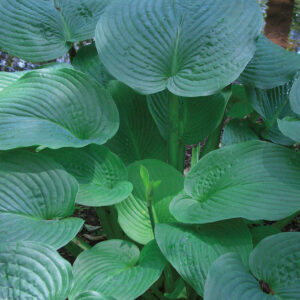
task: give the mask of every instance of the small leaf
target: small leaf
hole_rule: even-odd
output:
[[[280,220],[300,210],[300,200],[299,196],[300,190],[300,155],[294,151],[277,145],[259,141],[251,141],[221,148],[206,155],[186,176],[184,188],[186,194],[181,194],[173,199],[170,206],[170,211],[180,222],[200,224],[239,217],[251,220]]]
[[[54,149],[65,147],[82,147],[92,143],[103,144],[117,132],[119,122],[117,109],[110,95],[102,86],[85,74],[71,69],[47,69],[28,73],[0,92],[0,128],[1,150],[32,146],[42,146]]]
[[[145,292],[160,277],[165,265],[165,261],[159,249],[154,241],[146,245],[140,253],[139,248],[130,242],[118,240],[111,240],[99,243],[91,249],[83,252],[77,258],[74,264],[74,281],[72,290],[69,296],[69,300],[78,299],[76,298],[81,292],[92,290],[96,292],[102,293],[107,296],[111,296],[117,299],[128,300],[133,300]]]
[[[254,54],[256,41],[262,26],[262,16],[259,6],[256,1],[248,0],[207,1],[203,0],[186,2],[169,0],[133,0],[127,1],[119,0],[113,2],[102,15],[96,29],[96,45],[101,58],[108,71],[116,78],[134,89],[146,94],[153,94],[167,89],[176,95],[189,97],[206,96],[217,92],[235,80],[244,69]]]
[[[279,299],[286,300],[298,300],[300,291],[300,258],[300,233],[286,232],[273,235],[262,240],[252,252],[249,260],[250,272],[242,263],[237,254],[231,253],[223,255],[215,261],[209,272],[205,286],[205,291],[204,298],[207,300],[225,300],[229,299],[236,300],[242,299],[265,300]]]
[[[241,75],[240,80],[247,85],[262,89],[271,89],[281,85],[283,85],[292,80],[298,70],[300,70],[300,55],[286,50],[272,42],[265,36],[261,35],[258,40],[257,44],[257,48],[254,56]]]
[[[128,167],[129,179],[133,184],[134,188],[131,196],[124,201],[116,205],[118,213],[118,220],[123,231],[131,238],[135,241],[142,244],[146,244],[154,238],[147,203],[146,192],[144,184],[140,176],[140,167],[143,166],[147,168],[149,175],[150,181],[161,181],[161,183],[154,189],[151,201],[154,218],[155,223],[175,222],[175,218],[169,213],[169,205],[173,197],[183,189],[183,175],[174,168],[167,164],[156,160],[144,160],[133,163]]]
[[[49,244],[57,249],[65,245],[76,236],[83,224],[83,220],[76,218],[68,218],[74,213],[74,203],[78,188],[76,180],[63,169],[61,165],[42,155],[24,151],[13,151],[0,153],[0,221],[1,225],[0,234],[0,239],[3,243],[21,241],[37,241]]]
[[[65,148],[58,150],[49,150],[42,152],[51,157],[63,166],[71,174],[76,178],[79,183],[79,191],[76,198],[76,203],[87,206],[92,206],[96,207],[112,205],[120,202],[126,199],[130,194],[133,188],[131,183],[127,181],[128,177],[127,169],[118,156],[109,151],[106,147],[97,145],[90,145],[86,147],[78,149],[69,148]]]
[[[17,243],[1,243],[0,248],[0,299],[33,299],[46,300],[53,299],[62,300],[67,298],[72,285],[72,268],[69,262],[65,260],[56,252],[54,248],[44,244],[35,242],[21,242]]]
[[[148,158],[153,158],[165,161],[167,160],[167,146],[165,141],[161,137],[147,107],[146,97],[137,93],[122,83],[115,81],[111,81],[108,88],[118,108],[120,116],[120,127],[118,133],[106,144],[110,149],[120,157],[125,164],[129,164],[137,160],[140,160]]]
[[[114,79],[113,78],[107,71],[101,61],[97,51],[94,42],[93,44],[85,46],[80,48],[73,60],[72,64],[76,70],[82,71],[83,72],[89,75],[102,84],[102,85],[106,86],[110,80]]]
[[[197,226],[199,227],[176,224],[158,224],[155,230],[155,234],[157,242],[162,252],[168,260],[182,277],[186,281],[196,290],[198,294],[202,296],[204,291],[204,285],[208,271],[213,262],[220,256],[225,253],[234,251],[242,256],[244,264],[247,264],[249,255],[252,248],[252,242],[249,230],[243,221],[239,220],[229,220],[231,221],[220,222],[212,224]]]

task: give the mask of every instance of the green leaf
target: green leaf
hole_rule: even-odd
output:
[[[180,139],[185,145],[195,144],[202,140],[214,131],[223,119],[226,106],[231,93],[230,90],[225,90],[214,95],[205,97],[189,98],[180,97],[180,106],[179,110],[180,114],[180,120],[182,123],[180,131]],[[164,91],[147,97],[149,109],[163,138],[167,139],[169,134],[168,121],[168,91]]]
[[[300,55],[286,50],[272,42],[265,36],[261,35],[258,40],[257,44],[257,48],[254,56],[241,75],[240,79],[244,84],[262,89],[271,89],[281,85],[283,85],[292,80],[298,70],[300,70]]]
[[[290,98],[290,104],[293,111],[294,112],[298,115],[300,115],[300,78],[298,78],[293,84],[292,89],[291,87]],[[299,56],[300,58],[300,55]]]
[[[100,1],[94,0],[72,0],[71,2],[66,0],[44,0],[40,1],[30,0],[2,0],[0,4],[0,49],[13,55],[28,61],[37,62],[52,60],[64,55],[70,48],[72,42],[82,41],[94,37],[95,28],[101,14],[109,1],[105,0]]]
[[[116,0],[108,7],[97,25],[95,36],[97,49],[104,64],[108,71],[116,78],[129,86],[146,94],[153,94],[167,89],[176,95],[190,97],[205,96],[215,93],[235,80],[246,66],[254,54],[256,41],[262,27],[262,16],[259,6],[255,1],[247,0],[207,1],[203,0],[183,2],[178,0]]]
[[[277,228],[273,226],[269,225],[264,225],[266,226],[259,226],[251,228],[250,232],[251,232],[253,244],[255,246],[262,240],[267,237],[272,235],[280,233],[280,230]]]
[[[186,176],[184,188],[186,194],[179,195],[172,200],[169,211],[181,222],[199,224],[240,217],[251,220],[280,220],[300,210],[300,200],[299,196],[300,190],[300,155],[294,151],[277,145],[259,141],[251,141],[221,148],[206,155]]]
[[[76,218],[67,218],[74,213],[74,203],[78,188],[76,180],[70,175],[58,164],[49,158],[42,155],[24,151],[0,152],[0,221],[1,225],[0,234],[0,239],[3,243],[8,242],[25,241],[37,241],[49,244],[58,249],[66,244],[75,237],[83,224],[83,220]]]
[[[91,76],[103,85],[107,85],[109,81],[113,79],[113,78],[107,71],[101,61],[97,51],[94,42],[93,44],[80,48],[73,60],[72,64],[76,70],[82,71],[83,72]]]
[[[232,91],[232,95],[227,106],[228,111],[227,115],[232,118],[237,118],[241,119],[245,117],[250,114],[253,110],[252,106],[249,102],[245,89],[246,88],[242,85],[233,85],[231,89]]]
[[[246,120],[231,120],[230,122],[226,124],[222,137],[221,144],[222,142],[222,146],[226,146],[243,142],[251,140],[259,140],[259,138],[258,137],[250,127],[250,123]]]
[[[131,300],[135,299],[146,291],[160,276],[165,265],[165,261],[159,249],[154,241],[146,245],[140,253],[139,248],[130,242],[119,240],[111,240],[99,243],[91,249],[83,252],[77,258],[74,264],[74,281],[72,290],[69,296],[70,300],[76,299],[77,295],[82,292],[91,290],[102,293],[107,296],[111,296],[117,299],[127,300]]]
[[[51,157],[59,163],[71,174],[76,178],[79,183],[79,191],[76,198],[76,203],[87,206],[93,206],[95,207],[112,205],[120,202],[126,199],[130,194],[133,188],[131,183],[127,181],[128,177],[127,169],[118,156],[109,151],[106,147],[97,145],[90,145],[86,147],[78,149],[69,148],[65,148],[58,150],[47,150],[42,152]]]
[[[82,147],[91,143],[103,144],[116,133],[119,124],[117,108],[108,92],[99,84],[88,76],[80,72],[69,69],[63,69],[59,70],[51,69],[30,72],[4,89],[0,94],[0,128],[1,150],[38,145],[55,149],[63,147]]]
[[[67,298],[71,288],[72,278],[72,266],[56,252],[54,248],[44,244],[35,242],[21,242],[17,243],[1,243],[0,248],[0,299],[29,299],[50,300],[48,299],[62,300]]]
[[[155,181],[160,180],[161,184],[153,191],[151,202],[154,219],[154,223],[159,223],[174,222],[175,220],[169,211],[169,205],[173,197],[183,189],[183,175],[174,168],[167,164],[156,160],[144,160],[133,163],[128,167],[129,179],[133,184],[134,187],[132,195],[124,201],[116,205],[118,213],[118,220],[122,229],[130,238],[139,243],[146,244],[154,238],[147,203],[145,187],[140,174],[140,167],[143,166],[147,168],[150,180]]]
[[[299,299],[300,287],[300,275],[299,271],[300,267],[300,234],[294,232],[278,233],[261,241],[251,254],[249,263],[250,271],[243,265],[240,259],[236,254],[230,253],[224,255],[214,262],[206,281],[204,298],[207,300],[225,300],[229,299],[234,300],[246,299],[261,300],[270,300],[274,299],[291,300],[295,300]]]
[[[74,300],[116,300],[115,298],[109,297],[104,296],[104,295],[94,291],[87,291],[89,292],[84,292],[75,297]]]
[[[120,127],[118,133],[106,144],[113,152],[119,155],[123,162],[127,165],[137,160],[140,160],[148,158],[153,158],[165,161],[167,160],[167,145],[160,135],[158,130],[148,110],[146,97],[137,93],[122,83],[115,81],[111,81],[108,88],[118,108],[120,116]]]
[[[241,255],[245,264],[247,264],[250,253],[252,249],[252,242],[250,233],[245,223],[241,220],[230,220],[211,224],[196,226],[190,226],[178,224],[158,224],[155,230],[155,234],[157,242],[161,250],[164,255],[186,282],[187,282],[195,289],[198,294],[202,296],[204,292],[204,284],[210,267],[215,260],[220,256],[228,252],[235,252]]]
[[[283,119],[282,120],[278,119],[278,124],[279,128],[282,133],[293,141],[298,142],[299,144],[300,140],[300,119],[293,117],[287,117]],[[292,143],[293,144],[295,142],[292,142]]]

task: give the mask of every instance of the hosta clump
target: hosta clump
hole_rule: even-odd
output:
[[[256,0],[186,0],[71,1],[61,0],[2,0],[0,4],[0,49],[32,62],[45,62],[63,55],[70,50],[71,64],[48,63],[35,70],[0,74],[0,299],[73,300],[196,299],[214,300],[299,299],[299,233],[280,232],[300,210],[300,157],[294,145],[299,142],[300,88],[300,56],[280,48],[261,35],[263,18]],[[74,209],[96,211],[101,227],[74,216]],[[193,148],[191,169],[184,169],[185,146],[204,141],[205,146]],[[58,253],[62,247],[75,257],[73,266]],[[89,40],[87,45],[73,43]],[[81,228],[90,232],[83,237]],[[272,221],[265,227],[264,220]],[[74,57],[74,50],[80,48]]]

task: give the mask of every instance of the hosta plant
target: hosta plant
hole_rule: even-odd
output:
[[[269,41],[262,33],[263,18],[257,0],[127,0],[40,0],[0,0],[0,49],[20,58],[41,65],[33,70],[0,74],[0,299],[71,300],[198,299],[213,300],[300,299],[300,232],[281,232],[300,210],[300,158],[297,148],[300,137],[300,55],[285,50]],[[87,210],[99,218],[100,229],[86,222],[77,211]],[[184,166],[187,145],[193,145],[191,166]],[[72,64],[52,62],[68,52]],[[67,250],[74,258],[65,260]],[[83,227],[92,233],[82,235]]]

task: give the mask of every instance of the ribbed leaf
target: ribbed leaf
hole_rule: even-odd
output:
[[[236,0],[197,1],[193,0],[186,2],[178,0],[133,0],[127,1],[119,0],[113,2],[101,17],[96,29],[96,46],[106,68],[115,77],[133,88],[141,91],[146,94],[151,94],[168,89],[173,93],[182,96],[193,97],[210,95],[215,93],[235,80],[243,70],[254,54],[256,41],[262,26],[262,17],[259,6],[255,1],[249,0],[240,1]]]
[[[292,80],[298,70],[300,70],[300,55],[293,52],[290,52],[277,45],[269,40],[265,36],[261,35],[258,40],[257,44],[257,48],[254,56],[241,75],[240,80],[245,84],[262,89],[271,89],[284,84]]]
[[[33,0],[1,0],[0,5],[0,49],[10,53],[12,55],[20,57],[25,60],[34,62],[47,61],[58,58],[66,53],[71,46],[70,42],[74,42],[88,39],[94,37],[95,28],[100,16],[109,0],[103,0],[99,1],[95,0],[74,0],[70,1],[64,0],[43,0],[39,1]]]
[[[154,217],[156,223],[174,222],[175,220],[169,211],[169,205],[172,199],[183,187],[183,175],[174,168],[162,162],[154,160],[144,160],[133,163],[128,167],[129,179],[133,184],[134,188],[132,195],[124,201],[116,205],[118,212],[118,220],[122,228],[127,235],[134,240],[142,244],[146,244],[154,238],[153,234],[153,230],[151,225],[149,212],[147,206],[146,191],[140,173],[141,166],[144,166],[148,171],[151,181],[161,181],[158,187],[153,191],[152,204],[152,209]]]
[[[91,76],[103,85],[107,85],[108,82],[114,78],[107,72],[107,71],[101,61],[97,51],[94,42],[93,44],[80,48],[73,60],[72,64],[74,68],[87,74]]]
[[[195,144],[202,140],[214,131],[221,122],[222,121],[226,106],[231,93],[229,89],[214,95],[205,97],[189,98],[180,97],[180,120],[181,124],[180,140],[185,144]],[[147,97],[149,109],[162,136],[167,139],[169,134],[168,123],[168,91],[164,91],[159,93],[151,95]]]
[[[280,130],[284,135],[290,139],[291,139],[296,142],[300,142],[300,119],[293,117],[287,117],[283,119],[282,120],[278,119],[278,125]]]
[[[58,150],[47,150],[43,152],[58,162],[71,174],[76,178],[79,183],[79,191],[76,198],[76,203],[88,206],[106,206],[121,202],[129,196],[132,190],[132,184],[126,180],[128,179],[127,169],[119,158],[105,147],[96,145],[92,145],[79,149],[65,148]]]
[[[83,224],[83,220],[76,218],[67,218],[73,214],[75,198],[78,190],[78,185],[75,179],[65,171],[62,167],[52,160],[40,154],[36,154],[24,151],[15,151],[11,152],[4,152],[0,154],[0,238],[1,242],[24,241],[22,240],[37,241],[49,244],[56,248],[60,248],[69,242],[78,232]]]
[[[222,137],[221,144],[222,142],[222,146],[226,146],[243,142],[250,140],[259,140],[258,136],[257,136],[251,128],[249,122],[248,122],[244,120],[231,120],[230,122],[226,124]]]
[[[85,251],[78,256],[74,264],[74,284],[69,299],[74,300],[78,294],[82,292],[92,290],[117,299],[127,300],[131,300],[135,299],[146,291],[154,282],[158,280],[165,265],[165,261],[159,249],[154,241],[146,245],[140,253],[139,249],[132,242],[117,240],[110,240],[98,244],[90,250]]]
[[[22,299],[45,300],[55,299],[56,300],[63,300],[67,298],[71,287],[72,279],[72,269],[70,263],[63,259],[52,247],[36,242],[21,242],[17,243],[1,243],[0,248],[0,299]]]
[[[109,90],[118,108],[120,116],[120,127],[118,132],[114,138],[109,141],[107,145],[114,153],[118,154],[125,164],[129,164],[137,160],[140,160],[148,158],[153,158],[166,161],[167,153],[166,143],[160,135],[155,123],[152,118],[148,110],[146,97],[137,93],[122,83],[115,81],[111,81],[109,85]]]
[[[287,300],[298,300],[300,291],[300,233],[286,232],[271,236],[261,241],[256,248],[252,251],[249,264],[251,273],[244,266],[237,255],[232,253],[224,255],[216,260],[209,272],[205,287],[205,293],[204,298],[208,300],[226,300],[224,299],[237,300],[243,299],[264,300],[278,299]]]
[[[199,224],[240,217],[252,220],[278,220],[286,217],[300,210],[300,200],[299,196],[300,188],[300,155],[294,151],[277,145],[258,141],[251,141],[221,148],[206,155],[188,174],[185,179],[185,195],[179,195],[172,200],[170,207],[171,213],[180,221],[186,223],[195,223]]]
[[[74,300],[116,300],[115,298],[109,297],[104,296],[104,295],[94,291],[87,291],[89,292],[84,292],[75,297]]]
[[[204,284],[210,267],[215,260],[220,256],[228,252],[236,252],[242,257],[245,264],[247,264],[250,253],[252,249],[252,242],[250,233],[245,223],[241,220],[231,220],[207,225],[193,226],[174,224],[158,224],[155,230],[155,234],[157,242],[162,252],[168,260],[182,277],[186,281],[196,290],[198,294],[202,296],[204,292]]]
[[[85,74],[70,69],[54,70],[31,71],[4,89],[0,94],[0,149],[4,150],[9,149],[36,145],[55,149],[63,147],[82,147],[91,143],[103,144],[117,132],[119,122],[117,109],[110,95],[102,86]]]
[[[290,94],[290,104],[293,111],[298,115],[300,115],[300,78],[298,78],[293,84]]]

